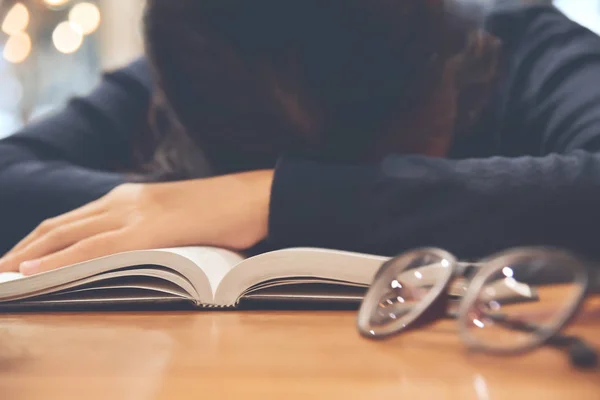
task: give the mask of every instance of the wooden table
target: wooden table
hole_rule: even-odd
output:
[[[282,399],[304,398],[425,399],[596,399],[600,399],[600,371],[578,372],[571,368],[564,354],[552,349],[542,349],[528,356],[509,359],[469,354],[459,342],[453,321],[444,321],[432,327],[383,342],[372,342],[359,337],[355,328],[355,313],[351,311],[293,312],[224,312],[44,314],[0,315],[0,400],[71,399],[148,400],[255,398]],[[589,308],[574,330],[600,348],[600,316],[597,309]]]

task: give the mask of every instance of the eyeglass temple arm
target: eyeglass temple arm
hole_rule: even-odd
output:
[[[559,331],[546,342],[550,345],[556,348],[568,350],[571,362],[576,366],[585,368],[594,367],[598,364],[598,355],[595,349],[584,340],[576,336],[563,335]],[[534,324],[510,319],[502,314],[490,314],[485,316],[491,319],[495,322],[514,330],[531,333],[541,333],[545,329]]]
[[[475,272],[481,268],[485,265],[484,263],[474,262],[465,262],[461,261],[456,264],[457,267],[456,272],[456,276],[463,277],[467,276],[471,273]]]

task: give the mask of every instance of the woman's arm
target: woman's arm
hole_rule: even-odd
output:
[[[277,247],[305,245],[337,248],[392,255],[405,249],[420,246],[440,246],[466,257],[483,255],[509,246],[541,244],[563,246],[600,255],[596,234],[600,211],[600,37],[570,21],[552,8],[541,8],[506,16],[494,22],[495,29],[502,30],[506,43],[515,55],[511,65],[511,85],[504,90],[510,100],[507,113],[499,118],[498,124],[504,124],[503,144],[512,143],[513,148],[526,147],[539,157],[496,157],[487,159],[445,160],[414,156],[391,156],[379,165],[368,167],[331,165],[290,158],[281,159],[276,171],[270,209],[270,240]],[[520,129],[510,129],[519,124]]]
[[[133,135],[143,127],[147,114],[151,89],[151,80],[146,61],[142,59],[123,69],[106,74],[96,89],[89,96],[72,99],[66,107],[57,113],[27,126],[19,132],[0,142],[0,251],[1,255],[43,220],[69,211],[100,197],[124,181],[123,176],[108,171],[127,167],[131,162],[131,144]]]
[[[511,246],[540,244],[563,246],[600,255],[600,247],[595,234],[600,215],[600,155],[580,151],[567,155],[551,155],[541,158],[524,157],[516,159],[500,158],[458,161],[412,157],[392,156],[378,166],[364,167],[325,165],[297,159],[281,159],[276,172],[270,208],[270,241],[278,247],[297,246],[317,246],[392,255],[406,249],[421,246],[440,246],[465,257],[476,257]]]

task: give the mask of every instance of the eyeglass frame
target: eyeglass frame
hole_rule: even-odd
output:
[[[592,293],[600,293],[600,270],[592,267],[593,263],[565,250],[548,247],[516,247],[492,255],[476,263],[459,262],[454,255],[442,249],[430,247],[405,252],[385,262],[376,273],[371,286],[362,301],[357,318],[357,327],[362,336],[372,339],[384,339],[402,332],[426,326],[446,316],[450,299],[449,288],[453,281],[463,275],[467,267],[476,265],[480,268],[468,283],[465,295],[460,299],[456,317],[459,327],[459,337],[471,351],[483,351],[487,353],[502,356],[519,355],[533,350],[547,343],[554,337],[562,337],[561,332],[578,314],[588,296]],[[506,258],[526,255],[530,257],[547,257],[551,251],[559,262],[561,256],[564,261],[577,263],[575,278],[572,283],[576,284],[580,289],[570,305],[560,310],[551,329],[535,329],[536,338],[523,345],[510,348],[503,348],[487,346],[472,338],[467,331],[467,314],[490,276],[506,265]],[[384,288],[389,286],[394,281],[393,276],[397,276],[409,266],[404,259],[412,259],[426,255],[434,255],[440,259],[448,261],[448,272],[406,315],[410,317],[402,327],[390,328],[393,324],[388,325],[383,333],[374,334],[372,327],[369,323],[379,303],[381,290],[377,291],[374,285],[380,285]],[[384,279],[385,275],[390,275],[390,279]],[[392,267],[398,263],[397,269]],[[373,298],[368,295],[374,293]]]

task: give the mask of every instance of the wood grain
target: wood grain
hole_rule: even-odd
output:
[[[600,371],[578,372],[570,366],[564,354],[556,350],[545,348],[523,357],[502,358],[470,354],[458,340],[454,321],[443,321],[432,327],[381,342],[369,341],[360,337],[355,327],[355,311],[292,312],[247,312],[76,313],[0,315],[0,398],[8,400],[62,399],[108,400],[265,398],[274,399],[314,398],[377,399],[561,399],[600,400]],[[590,305],[572,330],[600,348],[600,301]]]

